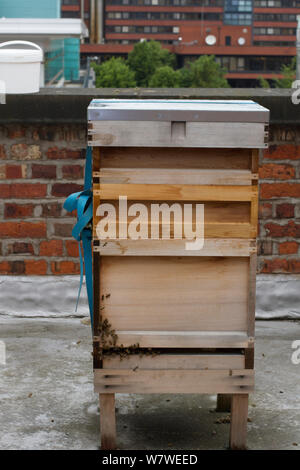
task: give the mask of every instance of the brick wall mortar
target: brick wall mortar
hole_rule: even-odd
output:
[[[260,155],[260,209],[258,251],[258,271],[263,273],[300,274],[300,262],[299,258],[300,250],[300,126],[290,125],[272,125],[270,131],[269,149]]]
[[[76,219],[62,208],[66,196],[74,190],[81,189],[83,184],[84,152],[86,145],[86,130],[84,125],[61,125],[22,126],[14,124],[0,127],[0,254],[0,274],[74,274],[79,272],[79,261],[74,248],[70,251],[69,244],[73,244],[71,231]]]
[[[82,188],[83,184],[84,151],[86,144],[86,130],[84,125],[9,125],[0,127],[0,274],[73,274],[79,272],[78,249],[70,234],[76,219],[62,208],[63,202],[69,193]],[[270,129],[270,149],[260,156],[260,202],[258,271],[262,273],[300,273],[300,126],[288,125],[272,125]]]

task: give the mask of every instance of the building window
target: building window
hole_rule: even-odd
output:
[[[254,7],[261,8],[269,7],[272,8],[300,8],[300,0],[254,0]]]
[[[267,35],[286,36],[295,36],[296,34],[296,28],[275,28],[259,27],[255,27],[254,30],[254,35]]]
[[[112,20],[116,19],[143,20],[174,20],[178,21],[182,20],[201,21],[199,20],[210,21],[222,21],[222,14],[220,13],[206,12],[202,13],[198,12],[176,12],[170,11],[166,12],[144,11],[133,11],[127,12],[123,11],[119,12],[112,12],[110,11],[105,13],[107,18]]]
[[[223,7],[224,0],[129,0],[106,0],[106,5],[110,6],[111,5],[116,5],[123,6],[121,5],[140,6],[196,6],[219,7]],[[249,0],[241,0],[247,2]]]
[[[226,36],[225,39],[225,44],[226,46],[230,46],[231,44],[231,36]]]
[[[267,57],[255,56],[240,57],[234,56],[217,56],[216,61],[230,73],[241,72],[252,72],[261,73],[272,72],[279,73],[283,64],[290,64],[292,58],[286,57],[276,57],[271,56]]]
[[[224,24],[233,25],[251,25],[252,21],[252,16],[253,4],[252,0],[225,0],[224,11]]]
[[[250,14],[243,14],[237,13],[239,14],[233,13],[225,13],[224,16],[224,24],[231,25],[251,25],[252,21],[252,15]]]
[[[297,22],[297,15],[295,14],[277,14],[269,13],[267,14],[255,14],[254,17],[254,21],[257,22],[263,21],[264,22]]]
[[[79,5],[79,0],[62,0],[62,5],[70,5],[74,6],[75,5]]]

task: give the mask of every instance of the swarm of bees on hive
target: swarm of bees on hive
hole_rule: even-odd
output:
[[[103,318],[102,312],[105,307],[101,305],[100,309],[99,336],[100,347],[99,352],[100,357],[101,361],[105,356],[119,356],[121,361],[130,355],[139,355],[140,358],[145,355],[150,356],[155,356],[159,353],[151,348],[140,348],[139,342],[138,343],[125,347],[123,345],[117,346],[118,336],[112,326],[106,318]],[[106,294],[101,297],[102,302],[106,299],[110,297],[110,294]]]

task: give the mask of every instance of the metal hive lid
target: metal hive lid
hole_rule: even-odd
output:
[[[251,100],[240,101],[230,100],[131,100],[109,99],[105,100],[93,99],[88,108],[88,120],[91,121],[190,121],[199,122],[242,122],[269,123],[269,110]]]

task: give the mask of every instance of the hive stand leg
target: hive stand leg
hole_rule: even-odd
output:
[[[115,394],[99,394],[100,408],[100,419],[101,441],[101,450],[112,450],[116,449],[116,428],[115,405]]]
[[[248,394],[232,394],[231,411],[231,415],[230,438],[230,448],[233,450],[247,450],[246,440],[247,442],[247,431],[248,409]]]
[[[230,412],[231,410],[231,399],[232,395],[230,394],[218,394],[217,398],[217,402],[216,411],[219,412]]]

